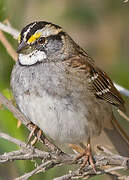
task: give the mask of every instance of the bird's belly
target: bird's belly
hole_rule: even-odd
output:
[[[89,103],[96,103],[90,100],[89,101],[87,100],[86,104],[80,101],[76,102],[76,105],[74,102],[70,103],[70,101],[66,98],[59,99],[55,97],[53,97],[49,95],[44,92],[44,96],[37,96],[33,94],[29,95],[25,94],[18,97],[18,101],[19,107],[21,110],[31,121],[42,129],[44,133],[54,140],[55,140],[60,143],[77,143],[81,142],[86,141],[89,136],[92,136],[97,135],[101,132],[102,126],[102,120],[106,117],[102,117],[101,109],[100,104],[96,105],[96,110],[93,105]]]

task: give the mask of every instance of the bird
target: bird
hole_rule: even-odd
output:
[[[114,142],[117,147],[123,147],[121,148],[129,157],[129,137],[122,131],[120,126],[114,116],[112,111],[113,106],[124,112],[125,108],[124,101],[117,89],[114,86],[112,81],[107,74],[97,66],[95,62],[84,49],[79,46],[60,26],[46,21],[35,21],[25,26],[20,33],[18,40],[19,44],[17,49],[18,55],[18,60],[13,68],[11,76],[11,86],[14,98],[19,109],[29,120],[43,131],[45,135],[51,138],[54,142],[62,144],[71,144],[71,147],[76,150],[87,141],[84,152],[79,156],[86,155],[85,165],[89,160],[94,169],[94,166],[91,151],[90,139],[97,137],[105,130],[105,132],[112,140],[115,138]]]

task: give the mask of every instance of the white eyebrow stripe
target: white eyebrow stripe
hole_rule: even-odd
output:
[[[35,33],[39,33],[40,32],[42,36],[47,37],[51,35],[55,35],[62,31],[62,29],[60,28],[55,28],[55,26],[49,24],[47,25],[43,28],[36,31]]]
[[[36,23],[36,22],[30,26],[27,30],[27,31],[24,32],[24,41],[26,41],[26,37],[28,33],[29,33],[31,28],[33,28],[33,27]]]

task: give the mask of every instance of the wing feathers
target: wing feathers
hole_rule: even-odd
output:
[[[91,69],[89,84],[90,82],[90,88],[91,86],[93,90],[96,97],[99,98],[103,99],[108,102],[116,106],[123,111],[125,111],[124,105],[124,101],[121,96],[120,94],[114,86],[112,82],[105,72],[102,71],[96,67],[91,66],[92,71]]]
[[[68,66],[75,70],[73,71],[79,70],[81,74],[81,71],[86,74],[88,82],[89,82],[89,87],[88,87],[90,91],[94,93],[94,95],[98,98],[100,98],[114,105],[120,109],[120,110],[125,111],[124,105],[124,101],[121,96],[119,92],[117,90],[113,84],[111,80],[105,72],[101,70],[88,60],[86,59],[89,57],[85,57],[87,58],[77,56],[77,57],[72,58],[68,60],[66,60],[68,64]]]

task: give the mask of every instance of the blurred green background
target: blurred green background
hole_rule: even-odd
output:
[[[1,22],[8,19],[12,26],[20,31],[23,26],[33,21],[38,20],[43,20],[52,22],[60,25],[71,35],[73,39],[89,53],[100,67],[109,73],[111,78],[116,82],[125,87],[129,89],[129,3],[123,3],[123,0],[119,0],[115,1],[111,0],[64,0],[0,0],[0,20]],[[14,62],[8,54],[3,46],[0,41],[0,90],[3,94],[9,98],[11,98],[10,85],[9,86],[11,72]],[[5,108],[1,108],[0,113],[0,130],[22,140],[26,141],[27,136],[28,132],[24,126],[17,128],[17,121],[9,111]],[[9,163],[4,165],[0,165],[0,180],[11,180],[33,169],[36,161],[31,162],[27,161],[16,161],[18,162]],[[61,168],[55,168],[44,174],[36,175],[31,178],[32,180],[41,179],[49,180],[55,177],[68,172],[68,167],[63,167]],[[17,146],[2,139],[0,139],[0,154],[19,148]],[[128,133],[129,125],[126,121],[119,117],[118,117],[122,125]],[[17,43],[11,36],[6,34],[7,39],[11,42],[12,46],[16,49]],[[129,116],[129,98],[124,97],[126,103],[127,113]],[[91,179],[107,179],[110,177],[102,176],[98,176]]]

